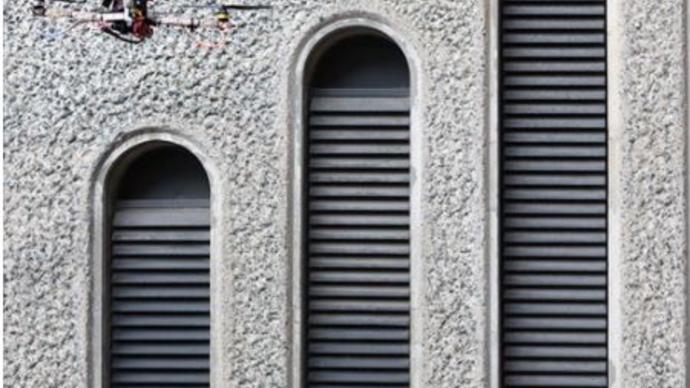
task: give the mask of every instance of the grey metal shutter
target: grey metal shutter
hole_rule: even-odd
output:
[[[306,352],[307,386],[311,388],[341,387],[409,387],[410,294],[410,206],[409,89],[312,89],[311,93],[308,137],[307,234],[307,347]]]
[[[194,388],[209,387],[209,337],[210,333],[209,290],[209,200],[180,200],[151,199],[147,200],[116,200],[113,216],[110,273],[110,379],[112,388],[125,387],[177,387]]]
[[[607,387],[607,164],[605,0],[503,0],[501,6],[501,127],[502,171],[501,176],[502,356],[502,379],[504,387]]]

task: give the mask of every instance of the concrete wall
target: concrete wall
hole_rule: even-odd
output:
[[[28,0],[5,3],[5,254],[5,384],[14,387],[86,387],[92,384],[92,298],[97,244],[98,180],[113,154],[149,138],[167,138],[191,146],[214,171],[214,212],[217,237],[215,278],[218,290],[215,340],[218,386],[257,387],[287,387],[291,383],[292,215],[295,74],[302,51],[313,36],[339,22],[383,25],[405,44],[415,65],[419,122],[420,188],[421,196],[418,264],[420,342],[418,387],[482,387],[490,385],[490,330],[492,237],[489,201],[495,194],[489,179],[496,166],[489,140],[496,129],[490,113],[495,15],[488,0],[426,0],[272,1],[274,11],[240,14],[243,23],[224,50],[206,51],[194,48],[194,40],[183,32],[159,30],[150,42],[130,47],[79,28],[55,38],[50,23],[30,18]],[[612,375],[620,387],[684,387],[688,355],[687,336],[687,130],[686,3],[682,0],[611,0],[611,194],[612,276]]]
[[[661,2],[642,0],[621,0],[611,2],[609,21],[611,33],[610,71],[611,164],[615,169],[610,178],[613,199],[611,227],[615,241],[611,254],[615,282],[613,295],[617,318],[612,329],[616,330],[616,367],[614,376],[620,387],[681,387],[686,386],[690,353],[687,326],[688,280],[688,211],[687,192],[688,170],[685,162],[688,150],[687,39],[688,17],[686,0],[674,0]]]

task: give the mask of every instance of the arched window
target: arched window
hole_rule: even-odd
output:
[[[161,142],[147,145],[145,150],[126,157],[113,174],[110,185],[109,202],[110,224],[106,278],[110,282],[105,286],[106,304],[105,308],[107,382],[110,387],[135,387],[174,386],[209,387],[210,303],[210,241],[209,182],[202,165],[191,153],[178,146]]]
[[[357,31],[324,45],[313,55],[309,65],[307,127],[305,132],[304,229],[305,291],[304,289],[305,323],[304,379],[306,387],[409,387],[410,383],[410,119],[410,76],[406,58],[398,46],[382,34],[371,31]]]

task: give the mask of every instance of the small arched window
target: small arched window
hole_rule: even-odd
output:
[[[111,180],[110,203],[109,259],[107,263],[106,307],[107,379],[110,387],[135,387],[174,386],[209,387],[210,303],[210,237],[209,184],[207,176],[200,162],[190,153],[181,147],[162,142],[145,146],[146,150],[124,158]]]
[[[387,37],[372,31],[358,31],[324,46],[312,57],[308,87],[308,120],[304,161],[306,168],[304,187],[305,201],[304,255],[306,276],[304,297],[305,313],[305,363],[304,377],[307,387],[409,387],[410,380],[410,77],[406,58],[398,46]]]

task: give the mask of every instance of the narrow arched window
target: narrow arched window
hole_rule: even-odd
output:
[[[210,303],[210,243],[209,182],[203,167],[195,157],[183,148],[166,143],[145,146],[146,150],[126,158],[114,175],[110,196],[110,253],[107,272],[110,283],[106,293],[108,302],[106,319],[108,378],[110,387],[209,387]]]
[[[306,262],[305,305],[306,314],[305,385],[309,387],[409,387],[410,380],[410,79],[406,57],[390,39],[377,33],[356,33],[336,40],[314,55],[308,87],[308,122],[306,136],[305,214],[306,218],[304,258]]]

